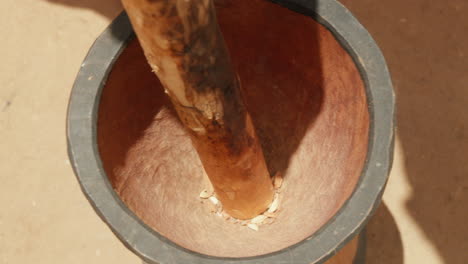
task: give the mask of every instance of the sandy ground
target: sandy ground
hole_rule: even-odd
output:
[[[68,99],[75,76],[88,49],[95,39],[121,10],[118,0],[2,0],[0,19],[2,38],[0,49],[0,207],[0,263],[10,264],[93,263],[133,264],[140,263],[139,259],[127,250],[96,215],[80,190],[69,163],[66,151],[65,122]],[[464,0],[439,1],[423,0],[342,0],[345,4],[369,30],[382,49],[390,68],[398,98],[398,126],[394,167],[384,197],[384,203],[370,223],[368,230],[368,263],[388,264],[392,263],[459,264],[468,263],[468,18],[468,2]]]

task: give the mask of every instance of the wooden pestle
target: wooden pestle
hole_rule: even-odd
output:
[[[181,121],[189,132],[194,146],[198,153],[205,170],[224,209],[230,215],[239,219],[249,219],[265,211],[273,199],[274,189],[251,118],[244,105],[240,91],[240,82],[231,64],[228,52],[218,25],[212,0],[122,0],[124,6],[150,65],[158,77],[170,98]]]

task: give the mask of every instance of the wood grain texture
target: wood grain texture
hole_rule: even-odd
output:
[[[110,181],[123,202],[150,227],[180,246],[207,255],[229,257],[255,256],[280,250],[306,239],[326,223],[343,205],[355,188],[365,162],[368,142],[369,116],[364,85],[354,62],[329,31],[311,19],[266,1],[256,0],[224,1],[218,8],[218,17],[234,66],[242,81],[242,92],[249,112],[256,127],[270,173],[282,172],[284,180],[277,220],[273,224],[262,226],[258,232],[239,226],[230,224],[208,212],[198,197],[200,190],[211,187],[188,133],[182,126],[162,87],[148,65],[137,41],[131,42],[118,59],[111,73],[101,98],[98,123],[98,143],[103,164]]]
[[[151,68],[155,72],[169,96],[180,119],[188,131],[218,198],[228,214],[240,219],[252,218],[265,211],[272,200],[274,192],[261,147],[250,116],[246,110],[239,89],[240,82],[234,71],[218,25],[212,0],[122,0],[123,4],[131,21]]]

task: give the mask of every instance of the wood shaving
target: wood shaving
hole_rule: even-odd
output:
[[[276,213],[266,212],[262,214],[265,216],[271,218],[276,218],[277,216],[277,214]]]
[[[218,209],[218,208],[215,204],[209,203],[207,203],[207,205],[209,209],[210,213],[216,213]]]
[[[223,210],[221,203],[217,203],[219,204],[216,204],[217,210],[216,212],[220,214],[222,214]]]
[[[199,197],[203,199],[207,199],[212,196],[212,193],[208,192],[207,190],[203,190],[200,194]]]
[[[248,228],[252,229],[253,230],[258,231],[259,229],[257,225],[252,223],[248,223],[250,224],[247,224]]]
[[[271,204],[267,211],[267,212],[271,213],[275,212],[278,208],[279,204],[279,200],[278,195],[275,195],[274,201]]]
[[[281,185],[282,187],[283,182],[283,178],[280,172],[277,172],[274,177],[273,182],[275,190],[276,189],[280,189]]]
[[[280,173],[277,173],[274,178],[274,186],[276,190],[275,196],[272,202],[266,212],[253,218],[249,220],[240,220],[230,216],[229,214],[224,211],[222,205],[218,199],[214,196],[214,192],[212,190],[211,192],[205,189],[200,193],[201,203],[205,204],[204,200],[205,201],[209,201],[207,205],[211,213],[215,214],[217,216],[222,218],[230,223],[235,224],[239,224],[242,226],[246,226],[251,229],[255,231],[259,231],[259,226],[264,224],[268,225],[272,224],[275,220],[277,216],[277,212],[279,205],[279,188],[281,187],[283,180]]]
[[[253,224],[260,224],[268,217],[264,215],[259,215],[255,217],[251,220],[252,225]]]
[[[210,199],[209,200],[214,204],[216,205],[220,202],[219,201],[216,197],[212,196],[208,198]]]

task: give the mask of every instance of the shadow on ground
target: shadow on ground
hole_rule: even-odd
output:
[[[368,29],[381,47],[389,65],[397,94],[398,118],[398,133],[404,152],[406,172],[413,193],[406,205],[409,214],[421,228],[427,238],[434,246],[446,264],[466,264],[468,259],[468,209],[468,44],[468,2],[464,0],[441,1],[419,0],[410,1],[400,0],[389,0],[381,1],[363,0],[359,1],[343,0]]]
[[[367,238],[366,245],[366,264],[403,264],[403,247],[400,233],[394,218],[384,203],[383,203],[376,212],[366,227]]]
[[[120,0],[43,0],[45,1],[56,4],[74,7],[77,8],[81,8],[93,10],[98,13],[108,18],[109,21],[116,17],[123,9]]]

